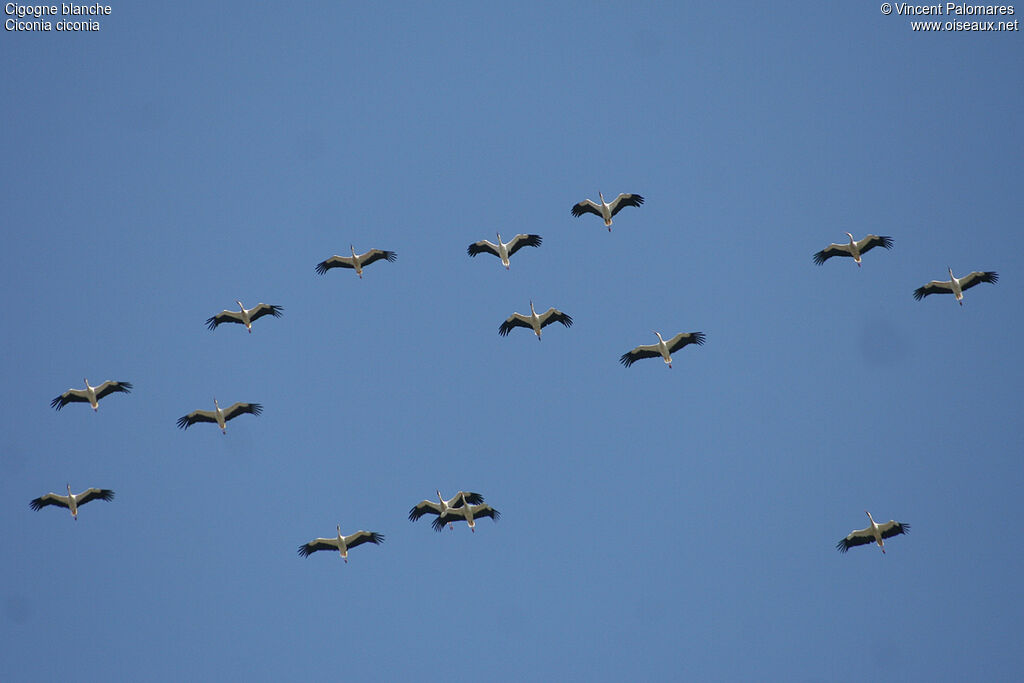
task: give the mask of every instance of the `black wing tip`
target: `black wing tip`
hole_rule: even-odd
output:
[[[179,428],[183,429],[187,429],[190,425],[189,421],[188,416],[184,416],[179,418],[176,423]]]
[[[500,519],[501,515],[501,513],[497,510],[493,508],[491,508],[493,521],[496,522]]]
[[[847,543],[845,538],[836,543],[836,547],[838,551],[845,554],[848,550],[850,546]]]
[[[63,396],[61,395],[52,400],[50,404],[51,407],[59,411],[63,406],[64,404],[62,400]]]
[[[574,319],[569,315],[563,313],[560,321],[564,326],[569,327],[573,326]]]
[[[369,541],[375,544],[382,544],[385,540],[385,535],[377,532],[369,532],[370,536]]]
[[[440,514],[437,518],[432,521],[432,527],[435,531],[440,532],[442,531],[444,527],[447,523],[442,521],[442,517]]]
[[[40,510],[43,506],[41,497],[31,500],[29,504],[32,510]]]
[[[467,247],[467,254],[471,257],[475,257],[481,250],[475,246],[475,242]]]
[[[215,316],[208,319],[205,323],[209,330],[214,330],[219,324]]]
[[[526,239],[524,243],[529,246],[536,247],[542,246],[543,239],[540,235],[536,234],[528,234]]]
[[[891,249],[894,243],[892,237],[888,236],[878,236],[880,241],[881,246],[887,249]]]
[[[275,317],[281,317],[282,313],[283,313],[284,307],[279,305],[269,305],[270,310],[270,314]]]
[[[125,393],[129,393],[133,388],[133,384],[129,382],[117,382],[117,389]]]
[[[813,255],[813,260],[816,265],[821,265],[830,257],[825,254],[824,250],[818,252]]]
[[[298,555],[302,557],[307,557],[311,555],[315,550],[309,547],[309,544],[301,544],[298,549]]]
[[[706,338],[706,334],[702,332],[691,332],[692,339],[692,343],[699,345],[704,345]]]
[[[582,216],[585,212],[578,203],[571,208],[571,213],[574,217],[578,217]]]
[[[327,261],[322,261],[316,265],[315,270],[319,275],[324,275],[329,269],[329,265],[328,267]]]
[[[474,492],[464,492],[463,500],[467,502],[471,505],[476,505],[484,503],[484,498],[481,494]]]
[[[997,283],[999,279],[998,273],[994,271],[987,271],[983,273],[983,281],[990,283]]]
[[[630,352],[626,352],[620,357],[619,362],[625,367],[630,367],[636,360],[631,356]]]
[[[261,414],[263,410],[262,404],[258,403],[249,403],[249,409],[252,414],[257,416]]]
[[[108,502],[113,500],[115,496],[115,492],[113,490],[105,489],[101,489],[99,494],[97,496],[98,499],[103,500]]]
[[[507,322],[501,324],[498,331],[499,335],[504,337],[508,335],[511,330],[514,326],[509,324]]]
[[[921,301],[923,298],[929,294],[925,290],[923,286],[916,289],[913,294],[915,300]]]
[[[385,250],[383,251],[384,257],[388,262],[394,262],[397,258],[397,253],[393,251]]]
[[[643,204],[645,200],[644,197],[638,194],[632,194],[632,200],[636,201],[637,206]]]

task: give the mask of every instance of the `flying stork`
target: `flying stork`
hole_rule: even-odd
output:
[[[925,285],[918,288],[914,291],[914,298],[918,301],[931,294],[952,293],[959,304],[963,306],[963,291],[972,287],[982,282],[994,284],[998,282],[998,273],[991,271],[974,271],[961,278],[956,278],[953,274],[952,270],[949,266],[950,281],[932,281]]]
[[[863,254],[877,246],[881,246],[887,249],[891,249],[893,244],[892,238],[888,236],[881,236],[870,234],[860,240],[855,241],[851,233],[846,232],[849,238],[849,244],[831,244],[826,248],[814,254],[813,259],[816,265],[821,265],[832,256],[853,257],[858,267],[861,266],[861,258]]]
[[[869,512],[865,511],[870,521],[870,526],[864,529],[854,531],[838,542],[836,547],[840,552],[845,553],[852,547],[876,542],[884,555],[884,539],[894,536],[907,533],[910,528],[909,524],[897,522],[893,520],[880,524],[876,523]]]
[[[490,253],[500,258],[507,271],[510,267],[509,257],[525,246],[538,247],[543,243],[541,236],[534,234],[517,234],[507,243],[502,242],[500,233],[497,233],[497,245],[487,240],[482,240],[469,245],[466,251],[471,258],[481,253]]]
[[[619,360],[625,367],[629,367],[637,360],[656,357],[660,355],[669,368],[673,367],[671,354],[690,344],[703,345],[706,336],[703,332],[679,333],[666,342],[657,331],[651,330],[659,339],[658,344],[646,345],[641,345],[622,355]]]
[[[52,400],[50,406],[59,411],[68,403],[81,402],[88,402],[94,411],[98,411],[98,400],[114,392],[130,393],[133,386],[130,382],[106,381],[96,387],[89,386],[88,379],[84,379],[86,389],[70,389]]]
[[[573,323],[572,317],[554,308],[550,308],[542,314],[538,315],[535,310],[532,300],[530,300],[530,308],[531,312],[529,316],[515,312],[499,326],[499,335],[507,336],[514,327],[521,327],[532,329],[540,341],[541,337],[541,328],[558,321],[566,327],[571,327]]]
[[[68,483],[67,488],[67,495],[56,494],[51,492],[30,501],[30,507],[34,510],[39,510],[45,506],[52,505],[68,508],[73,518],[77,521],[78,507],[95,499],[110,501],[114,499],[114,492],[108,489],[90,488],[77,495],[72,494]]]
[[[426,514],[444,515],[450,509],[458,509],[467,503],[471,505],[476,505],[484,502],[483,498],[479,493],[459,491],[455,496],[448,500],[443,499],[440,491],[436,490],[438,499],[437,503],[427,500],[423,500],[412,508],[409,513],[409,520],[416,521]]]
[[[496,522],[500,517],[500,512],[486,504],[470,505],[472,504],[454,508],[450,508],[433,520],[432,525],[436,531],[441,531],[445,525],[457,521],[467,521],[471,531],[475,533],[475,518],[490,517]]]
[[[609,203],[604,200],[603,194],[599,191],[600,204],[594,202],[588,198],[574,205],[571,210],[573,216],[578,217],[586,213],[590,213],[600,216],[604,221],[606,227],[611,233],[612,218],[625,206],[639,207],[644,202],[644,198],[639,194],[620,193],[616,199]]]
[[[364,267],[382,259],[393,262],[397,259],[397,254],[393,251],[374,249],[360,255],[355,254],[354,246],[350,245],[351,257],[335,255],[328,259],[317,264],[316,272],[321,275],[325,274],[329,269],[338,267],[354,269],[361,280]]]
[[[221,428],[222,433],[226,434],[226,422],[242,414],[260,415],[263,409],[261,404],[236,402],[225,410],[221,409],[215,397],[215,411],[196,410],[178,419],[177,424],[179,428],[186,429],[195,423],[204,422],[215,423]]]
[[[235,300],[241,310],[237,312],[224,310],[219,314],[208,319],[206,324],[210,330],[214,330],[221,323],[233,323],[244,324],[249,333],[251,333],[251,323],[256,320],[266,315],[270,315],[281,318],[282,306],[260,303],[251,309],[246,309],[240,300]]]
[[[378,544],[382,543],[385,538],[383,534],[361,530],[347,536],[341,535],[340,523],[337,527],[338,534],[336,538],[317,538],[298,547],[298,554],[303,557],[307,557],[316,551],[325,550],[338,550],[343,560],[348,563],[348,550],[367,542]]]

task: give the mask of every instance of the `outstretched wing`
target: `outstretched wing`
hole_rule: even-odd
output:
[[[193,424],[200,422],[204,422],[217,423],[216,414],[210,411],[200,410],[196,410],[178,419],[177,426],[182,429],[186,429]]]
[[[298,550],[298,554],[303,557],[307,557],[314,552],[322,550],[333,550],[337,551],[339,547],[337,539],[317,538],[310,542],[299,546]]]
[[[655,345],[641,345],[622,355],[619,360],[625,367],[629,367],[635,362],[642,359],[660,357],[661,355],[659,348]]]
[[[815,264],[821,265],[829,258],[836,256],[852,257],[852,253],[848,244],[844,245],[832,243],[826,248],[814,254],[813,259]]]
[[[875,247],[880,246],[891,250],[893,243],[892,237],[886,236],[881,236],[870,234],[856,242],[859,251],[863,254]]]
[[[52,400],[50,406],[59,411],[63,407],[69,403],[76,402],[89,402],[88,394],[84,390],[70,389]]]
[[[600,208],[596,203],[588,199],[585,199],[572,207],[571,212],[574,217],[582,216],[585,213],[591,213],[598,216],[602,216]]]
[[[520,249],[527,246],[532,247],[539,247],[542,242],[541,236],[534,234],[517,234],[507,245],[509,256],[513,255]]]
[[[97,400],[102,398],[112,393],[118,392],[129,393],[134,386],[129,382],[106,381],[96,388],[96,394]]]
[[[106,501],[110,501],[114,499],[114,492],[108,489],[90,488],[85,491],[75,496],[76,501],[79,506],[97,499]]]
[[[345,544],[349,549],[368,542],[375,544],[381,544],[384,540],[384,535],[376,532],[371,532],[360,530],[351,535],[345,537]]]
[[[315,269],[318,274],[322,275],[332,268],[345,268],[354,269],[355,267],[353,257],[346,257],[335,255],[330,258],[318,263]]]
[[[250,321],[254,321],[264,316],[269,315],[276,317],[281,317],[283,309],[283,307],[278,305],[271,305],[260,303],[250,311]]]
[[[706,336],[703,332],[695,332],[691,333],[680,333],[666,342],[670,353],[674,353],[677,351],[690,344],[703,345],[705,340]]]
[[[897,535],[909,533],[910,524],[898,523],[891,519],[889,522],[879,525],[881,535],[883,539],[890,538]]]
[[[228,323],[234,323],[243,324],[242,314],[238,311],[233,311],[223,310],[222,312],[207,319],[206,324],[209,330],[214,330],[219,324]]]
[[[486,240],[482,240],[471,244],[467,248],[467,252],[470,257],[474,257],[481,253],[488,253],[496,256],[500,256],[496,245]]]
[[[559,310],[550,307],[545,313],[539,316],[540,324],[542,328],[550,324],[557,322],[562,324],[566,327],[571,327],[573,323],[573,318]]]
[[[628,193],[621,193],[614,201],[609,204],[610,213],[613,217],[623,208],[627,206],[638,207],[645,201],[641,195]]]
[[[503,336],[507,336],[514,327],[524,327],[528,329],[532,329],[531,319],[528,317],[518,313],[514,313],[499,326],[499,335]]]
[[[960,283],[961,289],[965,290],[983,282],[988,283],[994,283],[998,282],[998,273],[989,271],[985,272],[974,271],[964,277],[959,279]]]
[[[932,281],[927,284],[918,288],[914,292],[914,296],[915,300],[921,300],[928,295],[942,293],[953,293],[952,284],[950,281]]]
[[[66,508],[70,507],[68,496],[60,495],[51,492],[45,495],[32,500],[30,504],[31,509],[35,510],[39,510],[45,506],[54,505]]]
[[[260,415],[263,409],[261,404],[257,403],[248,403],[236,402],[223,412],[225,421],[230,420],[242,414],[247,414]]]
[[[441,507],[439,503],[427,500],[423,500],[412,508],[411,509],[408,517],[412,522],[417,520],[426,514],[435,514],[440,515],[441,511]]]
[[[387,260],[389,262],[394,262],[397,258],[396,252],[376,249],[371,249],[371,250],[363,254],[358,257],[361,264],[364,267],[377,261],[383,259]]]

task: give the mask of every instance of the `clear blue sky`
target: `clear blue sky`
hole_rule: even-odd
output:
[[[117,2],[99,32],[0,34],[2,157],[4,411],[0,411],[0,677],[7,682],[71,676],[81,680],[344,679],[929,681],[1010,680],[1020,676],[1022,461],[1021,250],[1014,246],[1024,213],[1024,54],[1021,33],[912,33],[906,17],[882,16],[877,3],[511,3],[347,4],[176,3],[147,6]],[[438,534],[406,512],[435,491],[478,490],[503,518]],[[618,355],[655,339],[650,332],[705,331],[708,343],[678,352],[671,370],[655,359],[623,369]],[[914,302],[913,289],[947,272],[998,270],[1001,282],[970,289],[962,309],[948,295]],[[28,500],[67,484],[115,489],[116,501],[89,503],[74,523],[64,509],[29,510]],[[295,548],[339,525],[385,533],[385,544],[299,559]],[[498,337],[499,323],[531,300],[572,314],[576,325]],[[887,545],[836,553],[835,541],[867,522],[864,510],[914,527]],[[544,246],[515,254],[509,273],[492,257],[467,258],[467,244],[499,233],[540,233]],[[179,431],[174,420],[217,399],[263,403],[264,415]],[[815,266],[810,256],[847,232],[892,235],[895,248]],[[640,192],[648,202],[619,214],[609,235],[596,216],[571,217],[571,204],[598,193]],[[54,412],[48,401],[83,380],[130,380],[135,392]],[[314,265],[349,246],[397,250],[398,262],[316,276]],[[207,331],[202,323],[237,300],[284,305],[284,317]]]

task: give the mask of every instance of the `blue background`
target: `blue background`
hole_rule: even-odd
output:
[[[877,3],[272,3],[115,3],[97,33],[5,33],[0,37],[2,153],[3,410],[0,414],[0,675],[7,681],[73,676],[82,680],[295,679],[666,680],[907,681],[1014,680],[1023,668],[1020,527],[1022,503],[1020,235],[1024,149],[1021,33],[913,33],[907,17],[881,15]],[[436,489],[480,491],[503,518],[439,533],[405,515]],[[619,354],[655,340],[650,332],[705,331],[708,343],[678,352],[671,370],[656,359],[621,368]],[[89,504],[74,523],[64,509],[29,510],[29,500],[66,484],[114,488],[116,501]],[[572,314],[577,324],[498,337],[498,324],[531,300]],[[968,290],[963,309],[948,295],[913,301],[912,289],[948,274],[998,270],[1001,282]],[[385,544],[299,559],[296,547],[341,527],[384,532]],[[47,402],[82,379],[132,381],[135,392],[53,412]],[[212,400],[262,402],[264,415],[179,431],[174,420],[195,408],[212,409]],[[466,257],[466,245],[495,234],[540,233],[544,246],[516,253],[508,272],[491,256]],[[895,248],[815,266],[810,257],[845,233],[892,235]],[[868,523],[864,511],[914,527],[886,545],[836,553],[835,541]],[[640,192],[648,202],[619,213],[609,234],[596,216],[571,217],[571,205],[598,193]],[[284,317],[206,331],[203,321],[238,300],[284,305]],[[398,262],[316,276],[314,265],[349,248],[396,250]]]

